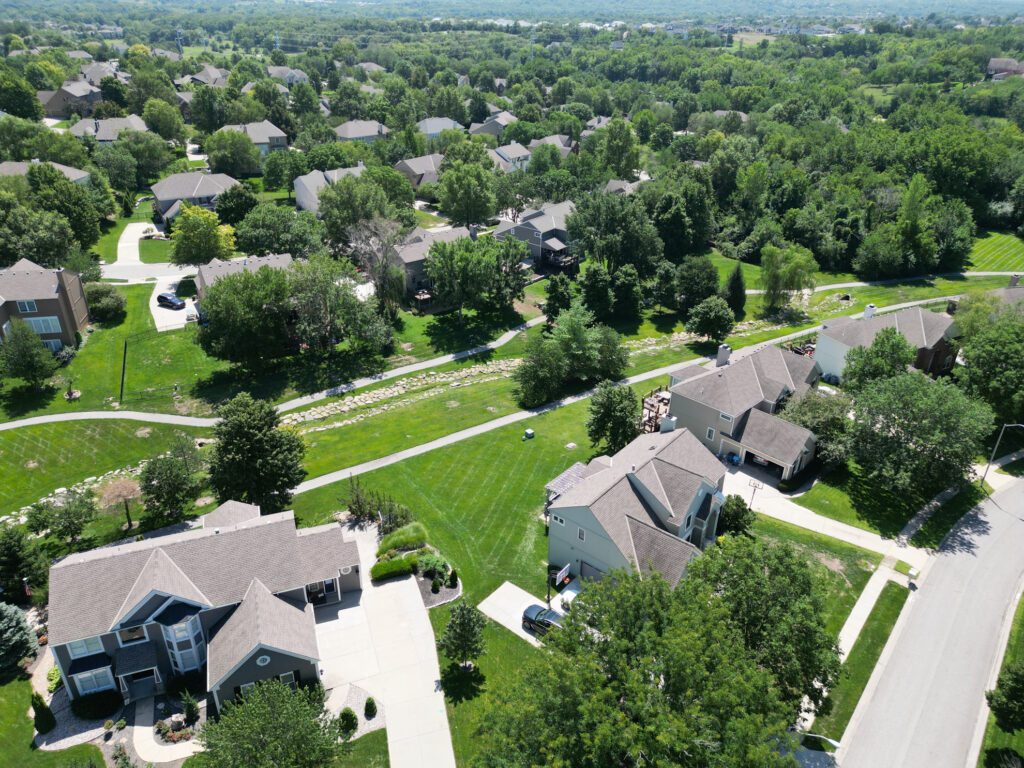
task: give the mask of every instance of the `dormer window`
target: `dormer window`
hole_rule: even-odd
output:
[[[122,647],[138,643],[147,641],[148,637],[144,625],[137,626],[119,630],[118,635],[119,642]]]

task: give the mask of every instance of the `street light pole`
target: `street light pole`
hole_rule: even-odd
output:
[[[984,489],[984,482],[990,467],[994,460],[1001,440],[1004,432],[1007,427],[1024,427],[1024,424],[1016,423],[1009,423],[1007,424],[1003,424],[987,465],[980,481],[980,487]]]

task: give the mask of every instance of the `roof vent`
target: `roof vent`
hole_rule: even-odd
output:
[[[214,530],[214,534],[220,534],[220,528],[215,528]]]
[[[636,465],[632,463],[631,468],[631,472],[634,472],[635,474],[636,469]]]

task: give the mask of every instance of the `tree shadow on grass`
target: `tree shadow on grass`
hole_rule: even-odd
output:
[[[52,402],[58,394],[58,388],[47,386],[39,389],[29,384],[25,384],[17,387],[6,387],[0,388],[0,409],[8,419],[15,419],[43,409]]]
[[[651,314],[649,318],[656,331],[661,334],[670,334],[674,332],[676,325],[681,321],[681,317],[678,313],[661,310]]]
[[[457,662],[451,662],[441,673],[441,686],[446,697],[454,704],[460,703],[474,699],[483,692],[486,678],[477,666],[467,668],[461,667]]]
[[[839,467],[831,470],[821,478],[828,484],[839,489],[847,495],[858,518],[869,524],[884,537],[895,538],[911,518],[943,488],[923,489],[910,493],[880,486],[878,482],[865,477],[856,465]]]
[[[1007,768],[1011,766],[1020,765],[1024,759],[1024,755],[1022,755],[1015,750],[1008,748],[991,748],[984,751],[982,765],[986,768]]]
[[[487,312],[465,313],[461,319],[457,311],[436,315],[426,324],[425,333],[433,348],[439,353],[452,353],[489,343],[506,331],[524,323],[522,316],[511,310],[497,312]]]

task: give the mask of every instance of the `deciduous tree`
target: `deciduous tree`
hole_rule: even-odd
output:
[[[595,447],[603,443],[607,452],[613,454],[625,447],[639,434],[639,423],[641,411],[639,396],[628,386],[620,385],[610,381],[602,381],[598,385],[588,404],[588,415],[586,426],[589,439]]]
[[[1000,729],[1007,733],[1013,733],[1024,729],[1024,662],[1019,661],[1010,665],[1000,673],[995,690],[986,691],[986,699]]]
[[[256,369],[274,359],[284,356],[289,350],[287,322],[292,309],[289,283],[285,271],[264,265],[254,272],[245,271],[223,276],[206,291],[202,304],[205,321],[198,329],[196,341],[208,355],[240,364],[251,369]]]
[[[764,303],[767,310],[776,310],[784,306],[794,293],[814,288],[818,265],[810,251],[800,246],[791,246],[784,249],[771,245],[765,245],[761,250],[762,282],[764,290]]]
[[[852,392],[858,392],[872,385],[877,381],[906,373],[916,358],[917,351],[895,327],[882,328],[876,335],[869,347],[858,346],[848,351],[842,377],[845,388]]]
[[[235,249],[235,241],[234,230],[230,225],[220,224],[217,214],[183,201],[179,215],[176,218],[171,236],[172,244],[170,257],[172,263],[179,265],[200,265],[208,263],[214,259],[224,260],[230,258]]]
[[[443,213],[454,220],[467,226],[480,221],[493,214],[496,209],[496,201],[492,188],[492,177],[478,164],[457,162],[442,173],[437,191],[440,208]]]
[[[226,174],[237,178],[257,175],[261,168],[261,152],[253,143],[250,137],[241,131],[229,130],[220,130],[209,136],[204,145],[211,171]]]
[[[756,520],[756,515],[746,503],[742,496],[730,494],[721,507],[717,530],[718,535],[747,535]]]
[[[181,516],[195,494],[195,484],[188,466],[184,461],[173,457],[157,457],[147,462],[140,475],[140,490],[143,500],[146,517],[162,522],[167,519],[176,520]]]

